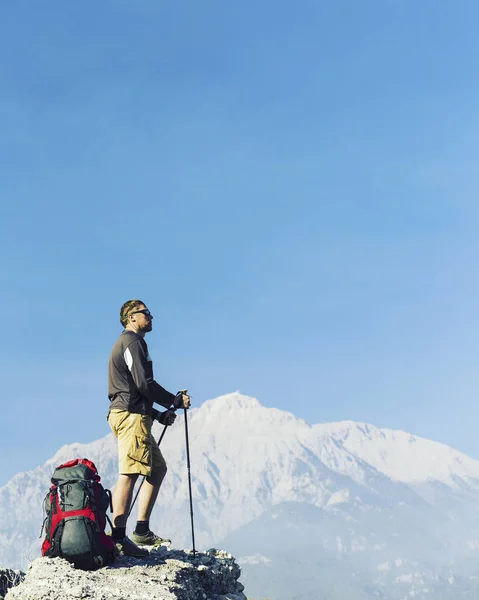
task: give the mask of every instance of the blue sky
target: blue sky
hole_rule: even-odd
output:
[[[176,2],[106,0],[102,2],[4,3],[0,9],[0,287],[3,300],[2,388],[1,485],[15,473],[41,464],[65,443],[94,440],[107,433],[106,365],[110,348],[121,329],[118,319],[119,306],[128,298],[143,298],[155,315],[154,332],[147,337],[158,380],[168,389],[190,388],[195,403],[238,389],[267,405],[289,410],[310,423],[348,419],[401,429],[450,444],[478,459],[479,327],[477,158],[479,145],[477,2],[348,1]]]

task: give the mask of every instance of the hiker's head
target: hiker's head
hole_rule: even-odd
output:
[[[140,300],[129,300],[123,304],[120,310],[120,319],[121,323],[125,329],[129,329],[139,333],[143,333],[143,334],[152,330],[152,321],[153,317],[144,303]]]

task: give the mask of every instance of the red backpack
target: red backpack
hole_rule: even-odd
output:
[[[108,509],[111,505],[111,492],[107,490],[99,483],[101,479],[93,462],[86,459],[74,459],[57,467],[51,479],[52,485],[44,501],[44,508],[46,515],[43,525],[47,534],[42,545],[42,556],[65,558],[76,567],[87,570],[93,570],[112,562],[114,558],[114,543],[111,536],[106,535],[105,530]]]

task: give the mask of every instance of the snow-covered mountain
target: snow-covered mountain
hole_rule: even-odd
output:
[[[454,599],[469,598],[457,591],[475,580],[475,563],[471,561],[479,545],[479,463],[445,445],[393,430],[379,429],[368,424],[349,422],[310,425],[287,412],[263,407],[256,399],[233,393],[205,402],[200,408],[190,410],[188,417],[197,547],[228,544],[228,550],[242,555],[245,571],[258,588],[254,594],[280,599],[288,586],[276,583],[298,566],[290,556],[315,557],[313,571],[324,575],[324,564],[346,587],[348,600],[372,597],[395,598],[393,590],[407,598],[407,590],[438,600],[437,589],[455,588]],[[0,563],[14,568],[38,554],[43,500],[54,466],[76,457],[87,457],[96,463],[105,486],[112,487],[116,478],[117,458],[116,442],[110,434],[94,443],[65,445],[44,466],[17,475],[0,490]],[[176,547],[190,547],[191,541],[183,418],[180,414],[161,444],[170,469],[151,521],[156,531],[171,537]],[[302,581],[303,591],[296,598],[321,598],[321,594],[308,596],[307,582]],[[314,579],[315,592],[325,578]],[[436,590],[432,597],[426,589]],[[154,434],[159,437],[161,425]]]

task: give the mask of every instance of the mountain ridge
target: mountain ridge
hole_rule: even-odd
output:
[[[275,554],[275,547],[262,547],[260,539],[250,538],[256,532],[264,531],[266,536],[280,524],[292,532],[299,526],[307,548],[321,548],[321,560],[332,560],[338,570],[346,558],[366,571],[389,561],[402,560],[406,566],[430,557],[442,570],[442,564],[465,560],[479,545],[479,462],[445,445],[396,430],[384,430],[368,424],[349,421],[312,425],[288,412],[262,406],[257,399],[234,392],[209,400],[188,412],[193,499],[197,548],[208,548],[231,540],[232,547],[221,545],[244,556],[254,556],[256,552],[267,557],[268,571],[286,568],[283,555]],[[0,561],[9,566],[21,565],[19,557],[38,554],[39,542],[37,536],[42,521],[41,504],[50,484],[49,479],[57,464],[83,455],[94,461],[107,488],[115,485],[117,469],[117,447],[113,435],[109,434],[89,444],[76,443],[63,446],[43,464],[30,471],[15,475],[0,491]],[[169,469],[151,520],[153,530],[174,539],[174,547],[188,548],[191,541],[183,415],[180,411],[174,426],[168,430],[161,447]],[[319,521],[313,528],[306,525],[313,518],[300,519],[304,511]],[[154,438],[159,439],[162,427],[155,423]],[[271,512],[275,506],[282,518],[275,521]],[[386,582],[387,573],[381,570],[381,580]],[[294,505],[294,510],[280,508]]]
[[[264,437],[267,431],[263,425],[281,426],[287,429],[295,428],[294,437],[301,443],[307,442],[308,446],[318,450],[325,463],[334,470],[334,459],[335,449],[354,456],[376,470],[393,479],[405,483],[418,483],[435,480],[455,488],[459,486],[456,478],[464,479],[467,483],[474,483],[479,490],[479,461],[443,443],[409,433],[399,429],[381,428],[369,423],[348,420],[311,424],[289,412],[275,408],[264,407],[256,398],[233,392],[206,401],[200,406],[189,411],[189,422],[201,418],[205,423],[216,414],[228,412],[228,417],[234,417],[236,424],[244,421],[243,416],[251,417],[250,410],[255,409],[259,414],[255,414],[254,422],[248,425],[252,436],[258,429]],[[108,433],[103,437],[91,442],[75,442],[63,445],[53,456],[46,460],[43,466],[53,465],[69,453],[98,447],[110,450],[115,444],[112,434]],[[426,454],[429,450],[435,450],[431,461],[423,462],[420,471],[413,452],[403,453],[400,461],[395,457],[394,468],[385,468],[385,463],[391,463],[390,445],[401,445],[401,450],[410,450],[413,444],[418,453]],[[368,447],[371,442],[381,446],[379,453],[371,454]],[[183,418],[180,413],[178,423]],[[8,486],[8,481],[0,490]],[[407,462],[403,459],[406,453]],[[324,446],[322,453],[320,445]],[[259,420],[261,427],[257,425]],[[422,477],[417,473],[423,473]]]

